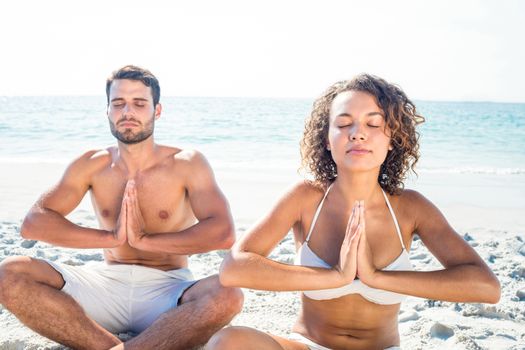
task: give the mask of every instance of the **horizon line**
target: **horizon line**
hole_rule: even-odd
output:
[[[161,101],[163,97],[165,98],[208,98],[245,99],[286,99],[309,100],[315,100],[318,96],[314,97],[296,96],[235,96],[217,95],[213,96],[193,95],[166,95],[161,97]],[[489,103],[512,104],[525,104],[525,101],[493,100],[489,100],[481,99],[477,100],[473,99],[466,100],[454,99],[424,99],[414,98],[413,101],[420,102],[458,103]],[[101,94],[74,94],[70,95],[56,94],[44,95],[46,94],[30,94],[26,95],[0,95],[0,98],[27,97],[61,97],[65,98],[70,97],[101,97],[106,98],[106,96]]]

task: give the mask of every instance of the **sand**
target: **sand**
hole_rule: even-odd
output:
[[[525,227],[523,209],[515,198],[523,192],[523,178],[516,177],[498,182],[497,186],[490,186],[491,180],[478,179],[474,184],[470,178],[470,189],[461,186],[461,179],[456,179],[452,186],[439,185],[438,179],[430,177],[418,183],[425,194],[435,201],[458,231],[496,273],[502,285],[502,297],[497,305],[440,302],[410,297],[402,304],[399,321],[402,349],[525,349]],[[78,250],[53,247],[45,243],[23,240],[19,234],[21,220],[29,207],[39,194],[59,179],[64,164],[0,164],[0,261],[10,256],[25,255],[75,265],[104,264],[101,250]],[[217,176],[231,204],[238,235],[242,235],[271,205],[290,183],[290,178],[269,179],[260,177],[256,178],[219,170]],[[245,290],[245,304],[242,312],[231,324],[249,326],[284,336],[290,331],[300,306],[298,293],[280,293]],[[66,349],[41,337],[25,327],[10,313],[0,305],[0,349]],[[190,266],[198,278],[217,273],[225,251],[190,256]],[[409,255],[417,270],[434,270],[442,267],[416,237]],[[97,223],[88,202],[84,201],[70,216],[71,220],[81,225],[95,227]],[[291,262],[294,254],[293,238],[289,234],[271,254],[271,258],[285,262]],[[480,201],[467,193],[494,192],[490,201]]]

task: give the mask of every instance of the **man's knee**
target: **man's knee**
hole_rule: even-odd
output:
[[[27,284],[33,282],[38,282],[43,283],[58,289],[63,285],[63,280],[61,275],[49,265],[43,261],[25,256],[19,256],[15,257],[8,257],[0,263],[0,303],[5,305],[8,299],[19,294],[19,288],[27,288]]]
[[[219,323],[226,324],[237,314],[241,311],[244,299],[242,291],[238,288],[224,287],[219,285],[207,293],[205,297],[201,299],[201,305],[209,311],[211,316],[213,314]]]
[[[198,282],[186,291],[181,298],[181,304],[192,302],[200,309],[204,309],[209,317],[211,322],[222,325],[229,323],[233,317],[241,311],[244,299],[242,291],[238,288],[225,287],[221,285],[217,276],[211,276]]]
[[[243,306],[244,298],[243,293],[240,288],[226,287],[220,286],[217,291],[214,297],[216,303],[219,303],[225,307],[226,307],[226,313],[233,316],[241,312]]]
[[[21,256],[23,257],[9,257],[4,260],[0,263],[0,304],[4,304],[11,294],[14,293],[18,285],[21,281],[21,277],[24,273],[27,268],[27,262],[29,258]]]

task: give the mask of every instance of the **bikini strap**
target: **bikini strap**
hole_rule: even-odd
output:
[[[400,228],[395,214],[388,198],[386,194],[383,189],[381,189],[387,205],[393,219],[396,229],[396,231],[403,249],[406,250],[402,237]]]
[[[311,224],[309,232],[306,238],[305,242],[309,242],[311,234],[312,234],[314,226],[315,226],[317,219],[320,213],[321,209],[328,194],[333,184],[333,182],[327,189],[321,201],[318,206]]]

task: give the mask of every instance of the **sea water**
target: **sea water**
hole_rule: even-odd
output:
[[[162,116],[155,124],[156,141],[163,144],[193,148],[203,151],[213,164],[225,167],[275,171],[281,168],[297,168],[299,164],[299,143],[303,130],[305,117],[309,114],[313,100],[305,99],[170,97],[163,97],[161,102],[163,106]],[[422,156],[417,167],[418,172],[490,174],[525,174],[525,104],[470,102],[438,102],[416,101],[418,110],[427,120],[419,127]],[[90,97],[0,97],[0,161],[32,162],[36,161],[67,162],[87,150],[106,147],[115,143],[109,129],[106,113],[106,100],[104,96]]]
[[[406,182],[406,187],[421,191],[441,207],[448,207],[448,216],[463,218],[463,211],[457,207],[497,208],[498,215],[509,214],[508,226],[525,226],[525,222],[516,222],[515,217],[525,217],[525,109],[525,104],[466,102],[440,102],[416,101],[417,109],[427,120],[417,128],[420,134],[421,156],[416,166],[417,175],[411,174]],[[258,187],[259,191],[270,183],[277,183],[285,189],[289,183],[301,177],[297,170],[300,166],[299,142],[302,136],[305,120],[312,108],[313,99],[177,97],[162,97],[162,117],[155,122],[155,138],[158,143],[200,150],[207,157],[221,184],[232,182],[245,192]],[[77,97],[0,97],[0,171],[9,172],[6,164],[60,163],[61,168],[87,150],[104,148],[116,144],[108,125],[105,96]],[[233,194],[237,188],[227,190],[233,207],[242,208],[250,199]],[[3,208],[9,208],[10,199],[3,195],[1,199]],[[483,211],[473,210],[469,223],[474,221]],[[272,199],[266,198],[267,202],[273,202],[278,195],[272,192]],[[12,196],[20,193],[20,189],[12,189]],[[7,181],[19,186],[16,181],[7,177]],[[37,175],[39,167],[30,167]]]

